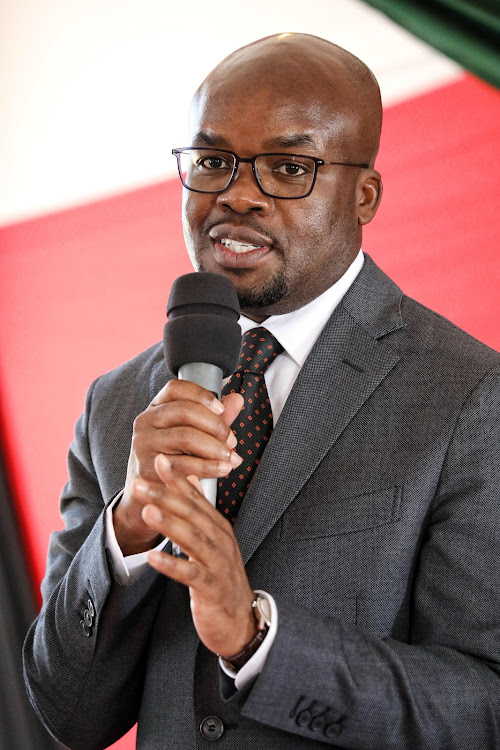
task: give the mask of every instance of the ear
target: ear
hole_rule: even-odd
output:
[[[358,224],[363,225],[367,224],[372,220],[376,213],[380,203],[383,189],[381,176],[378,171],[371,169],[364,169],[359,176],[357,186],[356,185]]]

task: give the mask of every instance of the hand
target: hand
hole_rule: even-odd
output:
[[[224,657],[229,657],[239,652],[257,633],[257,625],[252,610],[254,595],[247,578],[239,547],[230,524],[206,499],[196,478],[187,479],[173,470],[170,460],[159,454],[155,461],[156,474],[163,481],[163,486],[140,479],[134,481],[134,490],[143,504],[142,517],[153,532],[170,538],[189,558],[174,557],[164,552],[149,551],[148,563],[161,573],[189,587],[193,622],[201,640],[208,649]]]
[[[221,403],[208,391],[188,381],[170,380],[147,407],[135,420],[124,493],[112,516],[117,541],[124,555],[145,551],[155,545],[158,536],[144,521],[141,514],[143,506],[134,490],[134,479],[141,477],[151,483],[161,484],[155,468],[155,458],[159,454],[169,455],[173,469],[183,476],[194,475],[200,478],[224,476],[241,463],[241,459],[234,451],[236,440],[229,426],[242,408],[243,400],[240,394],[231,394]]]

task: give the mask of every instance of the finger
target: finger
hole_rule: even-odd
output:
[[[226,425],[231,425],[240,412],[244,405],[244,399],[242,395],[238,393],[229,394],[223,398],[222,402],[225,408],[225,410],[221,418]]]
[[[202,478],[217,478],[225,476],[229,473],[241,463],[241,458],[232,452],[230,462],[208,459],[204,459],[193,456],[189,456],[180,454],[169,454],[169,458],[173,469],[176,473],[184,476],[193,475]],[[153,479],[158,479],[156,475]]]
[[[186,455],[193,455],[203,458],[230,461],[234,452],[225,441],[221,441],[204,431],[188,425],[180,425],[175,427],[161,428],[153,428],[147,436],[148,446],[154,453],[163,453],[167,455],[174,453],[180,453]]]
[[[163,485],[153,482],[147,481],[140,476],[134,478],[132,482],[131,491],[133,497],[139,501],[143,505],[160,500],[162,496],[163,489]]]
[[[186,478],[200,493],[204,495],[203,489],[201,484],[200,481],[197,476],[193,475],[190,475],[186,477]]]
[[[174,515],[187,521],[193,526],[204,532],[208,533],[212,526],[216,527],[226,535],[232,528],[230,523],[215,509],[207,501],[196,478],[194,483],[175,471],[169,458],[159,454],[155,460],[155,469],[165,485],[157,504],[161,506],[166,515]],[[214,530],[211,534],[218,534]]]
[[[226,422],[219,415],[215,414],[205,406],[189,400],[178,400],[156,405],[142,413],[136,420],[136,427],[138,431],[152,427],[160,429],[174,428],[180,426],[189,426],[210,435],[233,448],[235,444],[234,437]]]
[[[191,482],[181,476],[177,476],[166,485],[147,481],[142,477],[135,477],[132,483],[132,492],[142,505],[144,507],[151,505],[147,517],[153,528],[164,533],[164,527],[159,527],[166,515],[175,515],[185,519],[193,519],[195,515],[199,513],[203,514],[210,505],[201,491],[201,486],[197,487]],[[202,520],[198,525],[202,527],[207,522]],[[164,477],[167,473],[161,472]],[[193,478],[198,485],[198,480]]]
[[[166,512],[157,505],[149,504],[143,508],[142,515],[144,521],[148,527],[169,539],[181,549],[191,559],[206,568],[215,570],[220,568],[221,561],[220,546],[214,539],[220,536],[220,532],[215,525],[210,526],[207,522],[203,525],[195,525],[192,514],[188,520],[170,512]],[[208,527],[208,532],[204,529]]]
[[[216,414],[222,414],[224,411],[224,405],[209,391],[194,383],[182,380],[172,379],[160,390],[151,403],[154,406],[172,401],[185,400],[196,402],[205,406]]]
[[[169,577],[193,589],[204,590],[213,583],[214,576],[202,566],[199,563],[170,555],[168,553],[157,551],[152,551],[148,553],[148,563],[160,573]]]

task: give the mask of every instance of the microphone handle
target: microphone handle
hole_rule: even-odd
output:
[[[215,365],[208,363],[195,362],[185,364],[179,367],[177,379],[193,382],[212,392],[216,398],[220,399],[221,395],[223,375],[222,369]],[[202,478],[200,481],[204,495],[214,508],[216,507],[217,485],[217,478]],[[174,556],[181,556],[183,554],[178,545],[172,544],[172,551]]]

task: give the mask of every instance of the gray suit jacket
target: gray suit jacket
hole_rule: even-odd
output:
[[[294,386],[237,518],[235,529],[252,586],[271,592],[278,602],[279,631],[262,673],[247,689],[235,692],[231,681],[218,674],[217,658],[200,646],[191,621],[187,590],[149,569],[131,586],[118,585],[103,544],[103,506],[124,484],[133,418],[145,408],[167,379],[160,345],[94,382],[69,455],[70,480],[61,497],[66,529],[51,536],[47,574],[43,584],[44,606],[25,643],[25,670],[29,694],[46,727],[61,741],[76,750],[104,748],[139,720],[138,747],[145,750],[187,750],[212,746],[198,731],[203,717],[218,716],[225,728],[215,746],[240,750],[263,748],[317,748],[319,743],[358,750],[492,750],[500,747],[500,536],[498,405],[500,356],[405,295],[367,257],[364,268],[319,337]]]

